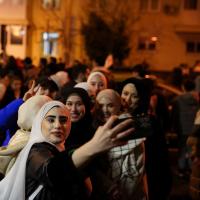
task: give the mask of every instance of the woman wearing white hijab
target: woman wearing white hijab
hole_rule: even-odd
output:
[[[110,117],[112,115],[119,115],[121,110],[121,100],[120,96],[115,90],[111,89],[105,89],[101,91],[100,91],[97,96],[96,99],[93,116],[93,124],[94,128],[96,128],[100,125],[104,124]]]
[[[90,141],[73,152],[72,156],[69,156],[67,152],[64,149],[64,144],[65,140],[69,134],[71,123],[69,117],[70,115],[64,104],[57,101],[52,101],[45,104],[38,113],[34,121],[28,143],[20,153],[14,165],[5,178],[0,183],[0,200],[14,200],[37,199],[60,200],[69,198],[70,199],[85,199],[84,191],[85,191],[83,178],[80,174],[80,170],[83,169],[88,162],[93,156],[116,146],[124,144],[120,139],[130,134],[134,130],[128,127],[133,120],[127,120],[112,128],[112,126],[117,117],[113,117],[103,126],[98,129],[93,137]]]
[[[0,160],[1,164],[0,167],[0,171],[3,175],[7,174],[10,169],[13,165],[16,159],[18,154],[23,147],[27,144],[30,135],[30,131],[32,126],[33,120],[35,117],[37,113],[44,104],[52,100],[50,97],[43,95],[35,95],[27,100],[19,107],[17,125],[18,123],[19,128],[10,140],[8,145],[3,147],[0,147]]]
[[[92,93],[94,92],[89,88],[89,84],[86,82],[81,82],[79,83],[78,83],[73,87],[78,88],[82,88],[83,89],[88,93],[89,97],[92,97],[96,95]]]
[[[107,88],[108,86],[108,81],[106,77],[102,72],[97,71],[90,73],[90,74],[87,80],[87,81],[89,88],[96,97],[98,93],[102,90]]]

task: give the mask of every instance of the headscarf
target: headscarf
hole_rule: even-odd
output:
[[[79,83],[78,83],[73,87],[78,88],[76,87],[81,88],[88,92],[89,88],[88,83],[86,82],[81,82]]]
[[[26,168],[26,164],[27,160],[30,150],[34,143],[47,142],[49,143],[44,137],[42,133],[41,126],[41,124],[45,116],[48,112],[51,109],[56,106],[58,106],[66,109],[66,112],[69,117],[69,115],[68,111],[65,106],[65,105],[60,102],[56,101],[51,101],[42,106],[42,107],[35,118],[33,122],[33,124],[29,140],[27,144],[20,153],[14,165],[11,169],[7,175],[0,183],[0,199],[3,200],[17,200],[15,199],[25,200],[25,184]],[[67,135],[69,135],[71,122],[68,119],[67,123],[68,131]]]
[[[30,98],[25,102],[21,105],[18,111],[18,125],[20,129],[17,130],[17,131],[10,140],[8,145],[4,147],[0,147],[0,159],[2,163],[5,163],[5,165],[0,165],[0,172],[4,174],[7,174],[10,169],[13,165],[17,157],[18,153],[27,143],[30,135],[30,131],[32,126],[33,120],[35,117],[37,113],[44,104],[52,100],[50,97],[43,95],[37,95]]]
[[[83,89],[88,93],[89,97],[93,98],[95,95],[95,94],[89,87],[88,83],[86,82],[82,82],[78,83],[73,87],[78,88],[82,88]]]
[[[63,94],[64,100],[61,102],[66,103],[67,100],[69,96],[70,96],[73,94],[77,95],[81,98],[83,103],[85,107],[85,114],[82,119],[81,119],[77,122],[72,122],[71,124],[71,128],[70,135],[67,139],[65,144],[66,148],[70,149],[68,148],[79,146],[83,144],[88,141],[92,137],[93,133],[93,131],[91,127],[92,122],[92,118],[90,110],[91,108],[91,102],[90,98],[85,90],[81,88],[69,88],[64,91]]]
[[[62,88],[65,84],[69,82],[70,80],[68,73],[64,71],[58,71],[58,72],[50,76],[51,79],[57,84],[58,88]]]
[[[91,79],[95,76],[97,75],[101,77],[105,85],[105,88],[109,87],[108,86],[108,82],[106,77],[102,72],[96,71],[91,73],[90,73],[89,77],[88,75],[87,83],[90,83]]]
[[[108,98],[113,104],[117,109],[117,113],[113,113],[115,114],[119,114],[121,107],[121,98],[119,94],[115,90],[111,89],[105,89],[101,91],[97,94],[96,101],[93,113],[93,127],[96,129],[100,126],[104,124],[105,122],[105,117],[103,112],[101,106],[99,106],[99,101],[104,97]]]
[[[17,123],[20,128],[27,131],[30,131],[32,126],[33,120],[35,117],[37,113],[43,105],[47,102],[53,100],[49,97],[44,95],[36,95],[30,98],[25,102],[21,105],[18,111],[18,118]]]
[[[133,114],[138,114],[145,113],[147,112],[149,107],[150,93],[150,89],[147,84],[148,83],[144,81],[144,79],[133,78],[129,78],[127,79],[121,83],[120,89],[120,93],[122,93],[123,88],[128,84],[133,84],[136,88],[138,95],[139,99],[137,108],[133,111]]]
[[[98,94],[96,98],[97,102],[99,102],[101,98],[105,97],[109,99],[119,110],[120,112],[121,102],[121,98],[120,96],[115,90],[111,89],[105,89],[101,91],[98,93]]]

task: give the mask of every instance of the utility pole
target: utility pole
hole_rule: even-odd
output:
[[[6,52],[6,48],[7,38],[6,25],[2,24],[4,25],[1,25],[0,29],[1,27],[1,33],[0,31],[1,35],[0,33],[1,41],[1,49],[4,54]]]

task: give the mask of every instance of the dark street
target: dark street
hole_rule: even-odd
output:
[[[171,194],[169,200],[190,200],[189,193],[189,180],[186,178],[181,178],[178,176],[177,167],[177,163],[178,149],[174,148],[170,148],[169,151],[170,160],[173,176],[173,184]]]

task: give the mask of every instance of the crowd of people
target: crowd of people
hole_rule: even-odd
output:
[[[20,65],[12,55],[6,62],[1,64],[0,73],[0,171],[1,178],[0,185],[0,200],[35,199],[60,199],[123,200],[168,200],[172,185],[172,178],[165,135],[170,125],[180,137],[180,157],[178,161],[180,173],[187,173],[190,169],[191,177],[191,196],[195,199],[199,198],[199,177],[197,173],[200,165],[199,156],[199,96],[195,89],[195,83],[190,79],[185,80],[183,94],[174,99],[172,111],[168,111],[168,103],[162,93],[156,89],[156,81],[144,77],[146,73],[142,65],[138,65],[133,68],[132,76],[119,83],[113,77],[108,68],[113,64],[110,55],[102,67],[92,68],[77,61],[72,66],[67,67],[62,63],[57,63],[56,58],[51,58],[49,63],[43,58],[37,68],[33,66],[30,58],[25,59]]]

